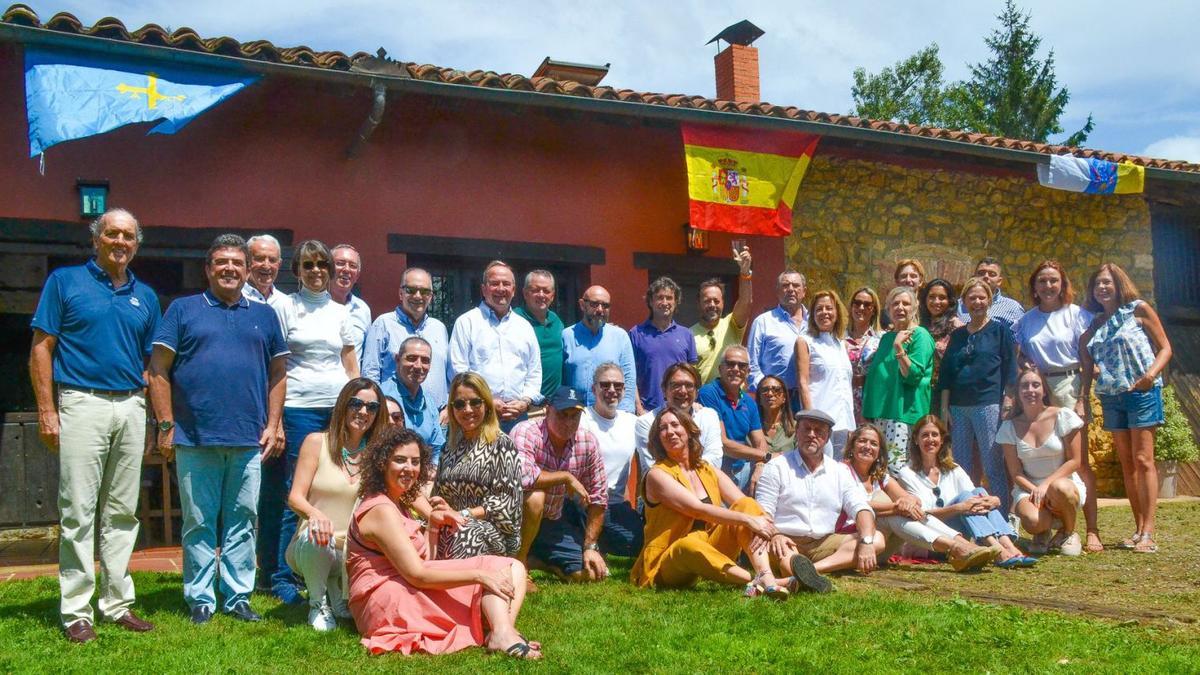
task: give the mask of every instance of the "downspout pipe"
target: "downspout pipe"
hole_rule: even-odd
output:
[[[382,82],[373,82],[373,101],[370,113],[363,122],[353,141],[346,151],[347,160],[355,158],[382,120],[387,98],[387,89]]]

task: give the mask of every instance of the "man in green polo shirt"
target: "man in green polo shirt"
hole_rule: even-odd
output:
[[[527,320],[532,326],[538,342],[541,357],[542,375],[541,393],[545,398],[550,396],[562,385],[563,362],[563,351],[562,336],[564,324],[555,312],[549,308],[554,304],[556,291],[554,278],[551,272],[543,269],[535,269],[526,275],[523,287],[524,306],[515,309],[516,313]]]

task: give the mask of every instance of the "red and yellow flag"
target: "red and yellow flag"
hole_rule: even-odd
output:
[[[783,237],[791,234],[792,206],[819,139],[817,135],[687,124],[682,126],[690,202],[690,226],[701,229],[755,235]]]

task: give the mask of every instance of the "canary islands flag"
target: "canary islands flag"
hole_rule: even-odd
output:
[[[160,62],[35,48],[25,48],[25,86],[31,156],[36,156],[55,144],[102,133],[128,124],[161,120],[149,133],[174,133],[200,114],[260,78],[236,72]]]
[[[784,237],[791,233],[792,210],[800,184],[815,150],[819,136],[807,134],[685,124],[682,128],[690,200],[689,215],[690,225],[695,228],[744,234]]]
[[[1039,183],[1045,187],[1091,194],[1115,194],[1140,193],[1144,191],[1145,167],[1129,163],[1116,163],[1095,158],[1081,158],[1068,155],[1053,155],[1048,164],[1038,164],[1037,168]]]

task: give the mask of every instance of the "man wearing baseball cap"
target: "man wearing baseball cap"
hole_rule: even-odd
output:
[[[599,445],[594,435],[579,425],[587,395],[576,388],[563,385],[557,388],[547,400],[546,414],[543,418],[526,420],[514,427],[511,436],[521,459],[524,502],[521,549],[518,558],[524,562],[531,552],[557,575],[570,581],[594,581],[606,578],[609,571],[598,546],[608,499],[606,476]]]

